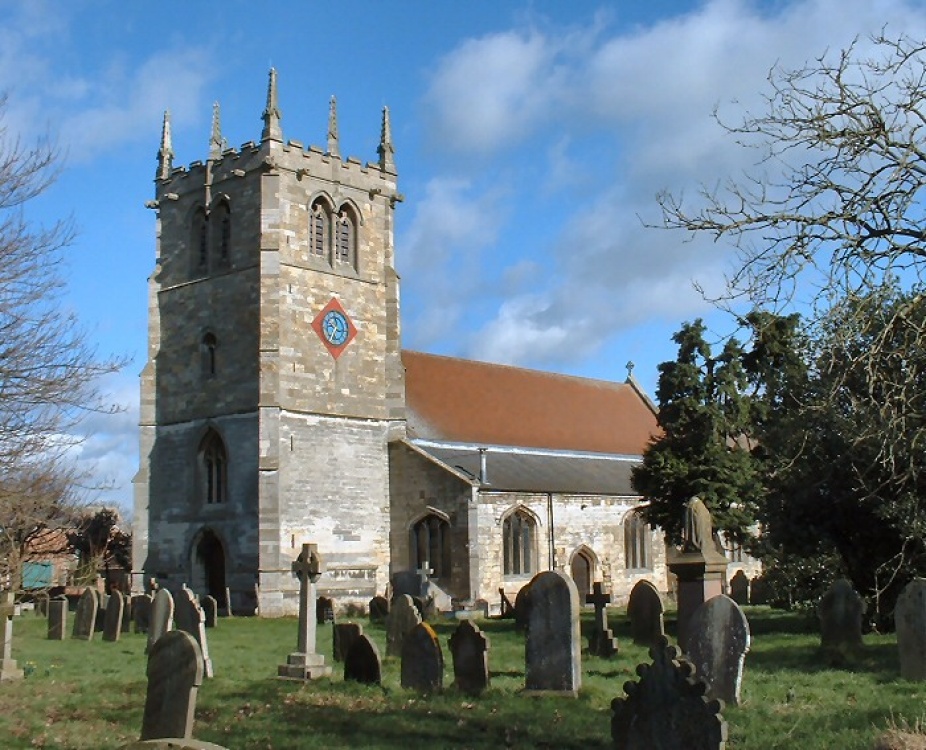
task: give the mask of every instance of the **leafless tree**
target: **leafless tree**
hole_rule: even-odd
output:
[[[8,130],[4,120],[6,97],[0,97],[0,587],[5,577],[14,587],[32,540],[68,517],[67,509],[81,496],[82,480],[71,458],[78,436],[77,429],[81,418],[90,410],[109,410],[98,388],[100,376],[115,370],[123,363],[112,358],[100,358],[75,318],[62,307],[65,251],[74,236],[73,222],[65,217],[47,227],[28,219],[26,205],[47,190],[55,179],[60,162],[55,143],[41,136],[29,145]]]

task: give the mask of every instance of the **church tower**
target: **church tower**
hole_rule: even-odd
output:
[[[318,584],[320,593],[361,601],[384,589],[389,577],[389,496],[388,441],[404,434],[404,389],[400,350],[399,285],[394,266],[394,210],[399,196],[388,110],[383,111],[378,160],[372,164],[341,155],[335,99],[331,98],[325,149],[283,138],[275,72],[271,69],[260,141],[228,149],[222,136],[219,108],[215,105],[207,159],[174,167],[169,115],[165,115],[155,183],[157,234],[155,269],[149,281],[149,356],[141,376],[141,466],[135,481],[135,568],[172,590],[184,584],[222,600],[228,587],[234,609],[272,615],[294,612],[297,606],[297,583],[289,568],[304,542],[316,543],[328,569]]]

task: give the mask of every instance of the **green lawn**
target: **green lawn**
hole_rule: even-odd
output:
[[[421,697],[399,688],[399,660],[385,659],[383,689],[342,682],[338,664],[333,678],[305,684],[275,680],[276,667],[295,646],[295,620],[224,619],[208,635],[216,676],[200,688],[194,736],[233,748],[372,748],[411,750],[418,748],[553,748],[582,750],[611,747],[609,703],[648,655],[630,642],[628,624],[618,612],[610,618],[622,646],[619,656],[611,660],[584,658],[583,688],[578,699],[519,696],[523,683],[523,639],[508,620],[480,623],[491,641],[492,688],[475,700],[447,688],[441,696]],[[916,724],[926,710],[926,684],[900,681],[894,636],[867,635],[865,653],[845,669],[828,669],[817,653],[818,638],[801,615],[748,608],[754,644],[747,657],[742,706],[724,709],[729,726],[729,748],[760,750],[797,747],[803,750],[869,750],[890,722]],[[115,748],[138,737],[145,694],[145,636],[129,634],[117,642],[46,641],[45,621],[27,613],[15,620],[14,657],[29,674],[23,682],[0,684],[0,748]],[[455,624],[436,624],[446,658],[445,685],[452,683],[452,667],[446,642]],[[319,626],[319,646],[331,664],[331,625]],[[385,632],[381,626],[363,625],[385,654]]]

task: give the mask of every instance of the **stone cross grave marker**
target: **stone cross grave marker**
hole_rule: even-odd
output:
[[[488,639],[472,621],[463,619],[449,639],[449,647],[453,657],[454,684],[457,689],[468,695],[479,695],[489,686],[488,652],[490,645]]]
[[[147,633],[148,631],[151,613],[152,598],[145,594],[132,596],[132,616],[135,633]]]
[[[607,658],[618,654],[618,642],[608,625],[606,606],[611,602],[611,596],[603,591],[602,582],[594,582],[593,587],[593,592],[585,597],[586,603],[594,604],[595,612],[595,623],[594,628],[589,638],[589,654]]]
[[[147,636],[146,653],[150,653],[157,640],[167,633],[173,630],[174,600],[168,589],[159,588],[156,592],[152,602]]]
[[[377,646],[367,635],[361,633],[344,657],[344,681],[351,680],[369,684],[381,684],[381,675],[382,671],[381,660]]]
[[[623,685],[627,698],[615,698],[612,702],[611,734],[617,750],[725,750],[727,736],[727,725],[720,713],[722,701],[706,699],[705,694],[706,686],[703,681],[697,679],[693,665],[679,656],[678,650],[664,637],[649,649],[653,664],[640,664],[636,670],[640,678],[638,682],[628,681]]]
[[[819,601],[818,610],[821,629],[821,647],[834,661],[841,662],[849,652],[862,647],[862,619],[865,609],[864,603],[847,579],[836,580]]]
[[[174,617],[176,629],[186,632],[196,640],[203,658],[203,671],[204,677],[210,678],[214,677],[213,665],[209,654],[207,636],[205,628],[205,615],[193,591],[185,587],[178,594],[175,603]]]
[[[212,628],[216,626],[218,613],[218,603],[216,599],[210,595],[204,595],[201,600],[201,605],[204,615],[204,626],[207,628]]]
[[[411,629],[403,639],[401,658],[401,687],[425,693],[439,692],[442,688],[444,663],[442,651],[436,633],[430,625],[422,622]]]
[[[385,597],[377,595],[371,599],[368,606],[369,614],[370,623],[381,622],[385,622],[390,610],[389,600]]]
[[[69,603],[66,597],[62,596],[53,598],[49,601],[48,610],[48,640],[63,640],[66,638],[67,626],[67,619]]]
[[[72,635],[73,639],[90,640],[93,638],[97,616],[97,611],[99,604],[97,593],[93,589],[89,588],[85,588],[78,601],[76,610]]]
[[[661,596],[655,586],[649,580],[640,580],[632,587],[627,607],[627,612],[631,625],[631,632],[634,643],[649,647],[659,642],[664,637],[664,608]]]
[[[392,603],[386,623],[387,633],[387,656],[401,656],[403,642],[408,632],[422,622],[422,617],[412,598],[406,594],[396,596]]]
[[[749,579],[741,568],[732,577],[729,582],[730,597],[740,606],[748,604],[749,600]]]
[[[148,683],[141,736],[141,740],[169,738],[187,739],[192,737],[194,715],[197,691],[203,680],[203,658],[195,639],[183,630],[174,630],[166,633],[155,642],[148,657],[147,673]]]
[[[333,660],[337,662],[343,662],[346,656],[353,644],[363,633],[363,629],[361,625],[357,623],[348,622],[346,623],[335,623],[332,629],[333,647]]]
[[[299,620],[297,639],[297,650],[287,657],[287,663],[278,667],[278,676],[287,679],[308,680],[331,674],[331,667],[325,665],[323,656],[315,652],[316,644],[316,619],[310,611],[310,604],[314,606],[316,599],[316,582],[324,570],[324,565],[315,544],[303,544],[301,553],[292,564],[292,570],[300,582],[300,597]]]
[[[117,642],[120,638],[122,625],[124,602],[122,595],[119,591],[113,591],[108,599],[105,613],[103,634],[102,639],[108,642]]]
[[[695,667],[697,673],[707,686],[705,695],[709,699],[720,699],[726,704],[739,705],[745,657],[750,647],[750,634],[748,622],[742,610],[729,596],[721,595],[707,600],[693,613],[690,623],[687,657]]]
[[[895,609],[895,619],[897,642],[899,653],[901,678],[918,682],[926,680],[926,578],[915,578],[904,587],[896,602]]]
[[[23,670],[18,668],[17,663],[12,657],[13,621],[15,610],[14,591],[5,591],[0,594],[0,626],[2,626],[3,643],[2,658],[0,662],[0,682],[18,680],[23,678],[24,674]]]
[[[429,593],[429,586],[430,576],[435,572],[430,566],[428,561],[424,561],[417,571],[416,570],[420,583],[420,588],[419,595],[422,597],[427,597]]]
[[[525,685],[527,692],[552,693],[576,697],[581,686],[581,640],[579,618],[579,600],[577,588],[571,578],[560,570],[540,572],[532,580],[530,593],[531,605],[525,649]]]

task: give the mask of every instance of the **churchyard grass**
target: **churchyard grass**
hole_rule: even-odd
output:
[[[649,659],[644,649],[631,644],[627,620],[614,609],[609,617],[622,651],[614,660],[583,656],[583,686],[579,699],[520,696],[524,681],[524,636],[515,633],[512,620],[479,623],[490,640],[491,688],[479,698],[468,698],[451,689],[452,665],[447,642],[455,623],[441,622],[435,626],[445,655],[445,693],[424,698],[399,688],[399,659],[384,659],[383,689],[340,681],[341,664],[336,664],[334,678],[305,684],[274,679],[277,666],[295,646],[295,620],[223,619],[207,633],[216,676],[200,688],[194,736],[233,748],[473,748],[610,748],[609,705],[639,663]],[[747,607],[754,642],[747,659],[741,706],[724,709],[730,729],[729,748],[755,750],[800,747],[804,750],[868,750],[891,723],[917,723],[926,708],[926,684],[900,680],[894,635],[866,635],[864,653],[844,668],[829,668],[818,653],[819,637],[805,615]],[[144,636],[129,633],[115,643],[103,643],[98,633],[92,641],[46,641],[46,621],[28,613],[15,619],[14,656],[29,674],[22,682],[0,684],[0,740],[3,748],[115,748],[139,736],[145,693]],[[318,627],[318,648],[331,665],[331,625]],[[363,621],[364,629],[385,653],[385,629]],[[592,625],[591,613],[583,613],[583,631]]]

